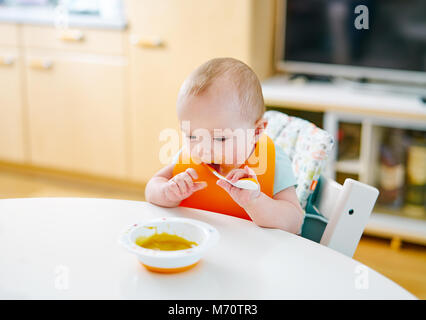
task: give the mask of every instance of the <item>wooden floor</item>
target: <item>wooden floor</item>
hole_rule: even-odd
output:
[[[420,299],[426,299],[426,247],[424,246],[406,243],[403,243],[401,248],[397,250],[390,248],[390,240],[363,236],[354,255],[354,259],[368,266],[397,283]]]
[[[15,170],[0,168],[0,198],[41,197],[88,197],[139,200],[144,200],[143,188],[131,187],[88,181],[84,181],[76,179],[47,176],[45,174],[25,173]],[[396,282],[420,299],[426,299],[426,247],[404,243],[399,250],[391,249],[389,240],[363,236],[353,258],[368,266]]]

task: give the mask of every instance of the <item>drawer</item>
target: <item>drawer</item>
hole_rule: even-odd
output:
[[[18,25],[12,24],[0,23],[0,45],[9,46],[18,46],[18,35],[19,29]]]
[[[118,30],[96,30],[80,28],[73,28],[65,29],[41,26],[23,26],[23,42],[26,47],[35,48],[58,49],[60,50],[86,52],[116,55],[124,55],[124,46],[125,32]]]

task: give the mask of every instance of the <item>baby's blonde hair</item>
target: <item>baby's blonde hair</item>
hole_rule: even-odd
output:
[[[178,102],[191,95],[198,96],[208,89],[217,79],[225,79],[231,82],[236,88],[241,107],[241,115],[243,119],[251,120],[255,121],[262,117],[265,111],[264,100],[261,87],[259,80],[253,70],[243,62],[233,58],[215,58],[204,63],[194,70],[183,83],[178,96]]]

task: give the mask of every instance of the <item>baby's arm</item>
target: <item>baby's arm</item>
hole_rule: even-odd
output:
[[[302,224],[304,215],[303,211],[299,203],[294,187],[290,187],[279,192],[271,198],[263,193],[262,193],[256,198],[246,204],[244,208],[245,210],[256,224],[262,227],[277,228],[293,233],[298,233]]]
[[[230,195],[247,213],[253,221],[253,222],[262,227],[276,228],[293,233],[298,233],[302,224],[304,215],[303,210],[299,203],[294,187],[289,187],[277,193],[271,198],[259,190],[255,191],[245,190],[235,187],[223,180],[218,180],[217,184],[226,190]],[[236,169],[230,172],[227,176],[233,183],[244,177],[250,177],[257,180],[256,175],[247,166],[243,169]]]
[[[194,182],[193,179],[199,178],[196,172],[193,168],[189,168],[185,171],[178,174],[173,177],[173,172],[174,164],[170,164],[157,172],[149,181],[145,189],[145,200],[157,205],[165,207],[175,207],[179,205],[182,200],[188,197],[193,193],[206,187],[207,186],[206,182]]]

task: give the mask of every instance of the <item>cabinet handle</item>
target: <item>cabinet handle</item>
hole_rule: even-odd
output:
[[[65,30],[60,33],[59,37],[62,41],[73,42],[79,42],[84,40],[84,35],[82,31],[80,30]]]
[[[51,69],[53,65],[53,63],[51,60],[47,59],[35,59],[30,61],[30,66],[32,69],[43,70]]]
[[[131,36],[130,40],[132,45],[143,48],[159,48],[164,46],[164,41],[158,37],[149,37],[151,38],[145,37],[141,37],[137,35],[131,35]]]
[[[0,56],[0,65],[5,66],[10,66],[14,63],[15,59],[14,57],[10,56]]]

